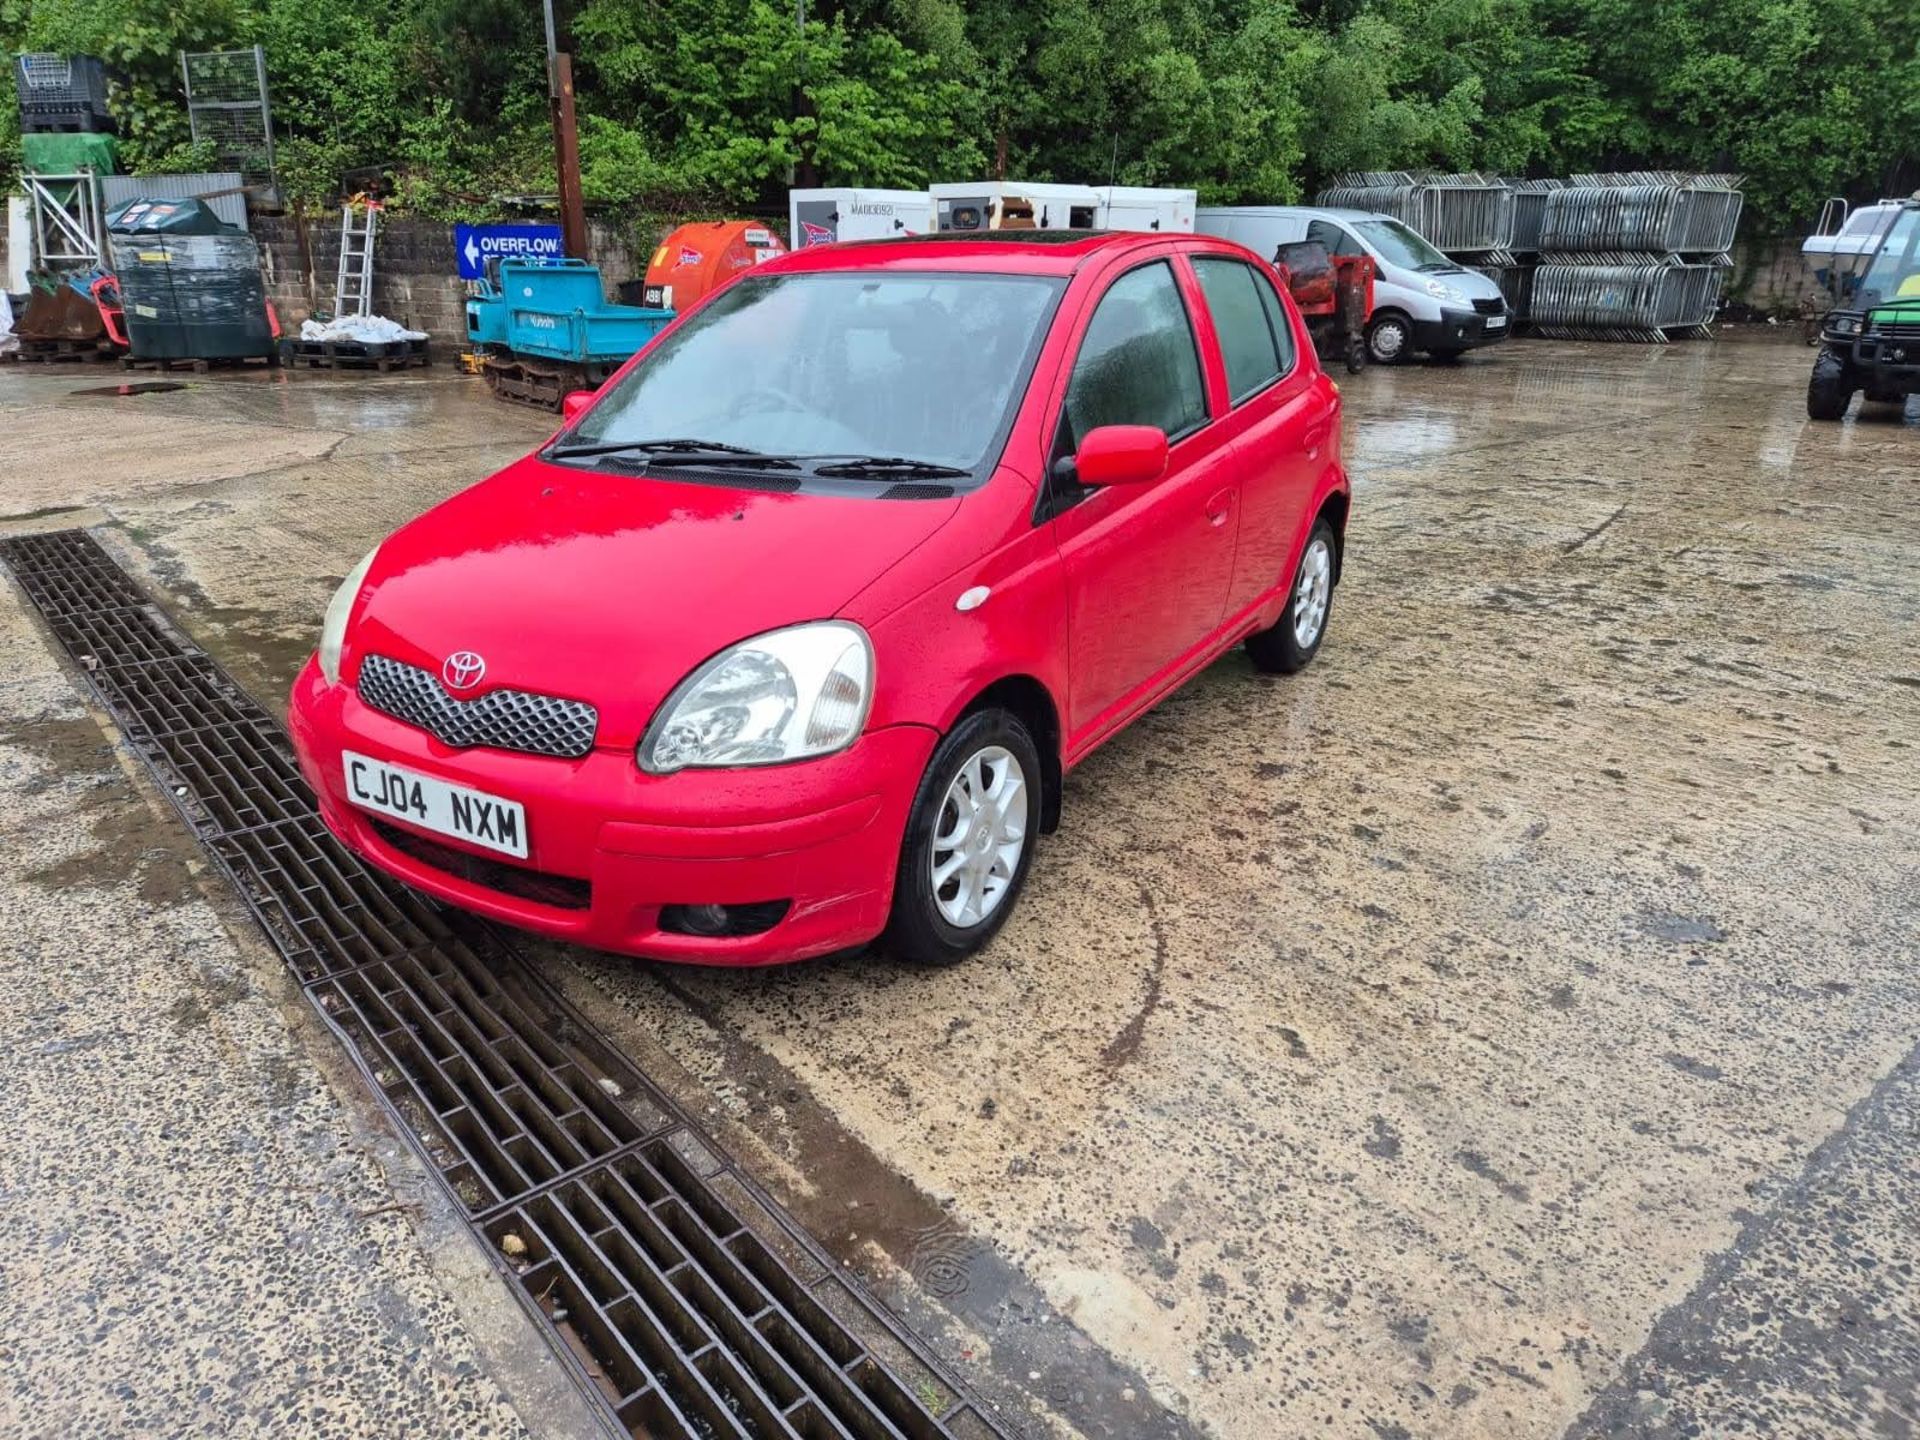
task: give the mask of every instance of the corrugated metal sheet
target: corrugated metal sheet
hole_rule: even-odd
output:
[[[100,181],[104,208],[110,212],[135,199],[176,199],[200,197],[214,191],[235,190],[245,183],[239,172],[212,172],[159,176],[104,176]],[[234,193],[207,200],[206,204],[221,221],[247,229],[246,196]]]

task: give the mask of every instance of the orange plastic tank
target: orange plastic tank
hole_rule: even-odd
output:
[[[672,310],[684,310],[738,274],[786,252],[786,246],[768,223],[757,221],[716,221],[685,224],[670,233],[654,253],[644,279],[643,302],[646,306]]]

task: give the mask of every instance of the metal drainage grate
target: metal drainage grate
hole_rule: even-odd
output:
[[[278,725],[160,611],[88,534],[72,531],[0,540],[3,559],[183,816],[237,888],[327,1022],[488,1244],[489,1253],[583,1386],[631,1434],[651,1439],[984,1440],[1006,1434],[912,1335],[865,1293],[656,1087],[543,982],[508,941],[488,924],[440,907],[365,867],[325,829]]]

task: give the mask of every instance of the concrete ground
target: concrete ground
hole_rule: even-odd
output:
[[[1304,675],[1272,681],[1227,658],[1080,769],[1017,915],[985,956],[934,975],[866,957],[761,973],[692,972],[541,946],[554,979],[709,1121],[774,1191],[991,1394],[1060,1434],[1268,1436],[1908,1435],[1920,1427],[1917,923],[1920,423],[1864,411],[1838,427],[1804,421],[1805,349],[1763,337],[1655,348],[1518,342],[1455,366],[1370,371],[1345,384],[1357,504],[1328,646]],[[10,590],[0,593],[0,918],[14,942],[0,961],[1,1090],[15,1121],[0,1149],[0,1332],[7,1434],[136,1433],[164,1414],[183,1430],[325,1433],[580,1434],[517,1316],[277,979],[277,965],[189,874],[194,847],[150,812]],[[547,427],[453,375],[227,379],[130,397],[86,394],[108,376],[0,371],[0,524],[89,524],[257,694],[282,694],[335,580],[387,529],[529,447]]]

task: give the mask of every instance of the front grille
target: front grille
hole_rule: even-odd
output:
[[[368,655],[362,660],[357,683],[358,697],[371,707],[431,733],[448,745],[464,748],[479,746],[566,758],[585,756],[592,748],[597,728],[597,710],[584,702],[503,688],[466,702],[451,696],[431,672],[378,655]]]
[[[1920,340],[1920,322],[1890,322],[1876,324],[1873,328],[1873,333],[1881,338],[1889,340],[1910,341]]]
[[[1500,298],[1479,298],[1472,301],[1474,311],[1483,315],[1497,315],[1505,312],[1505,301]]]
[[[515,866],[450,847],[375,818],[369,822],[382,841],[397,850],[454,877],[518,898],[557,908],[583,910],[591,907],[592,886],[588,881]]]

